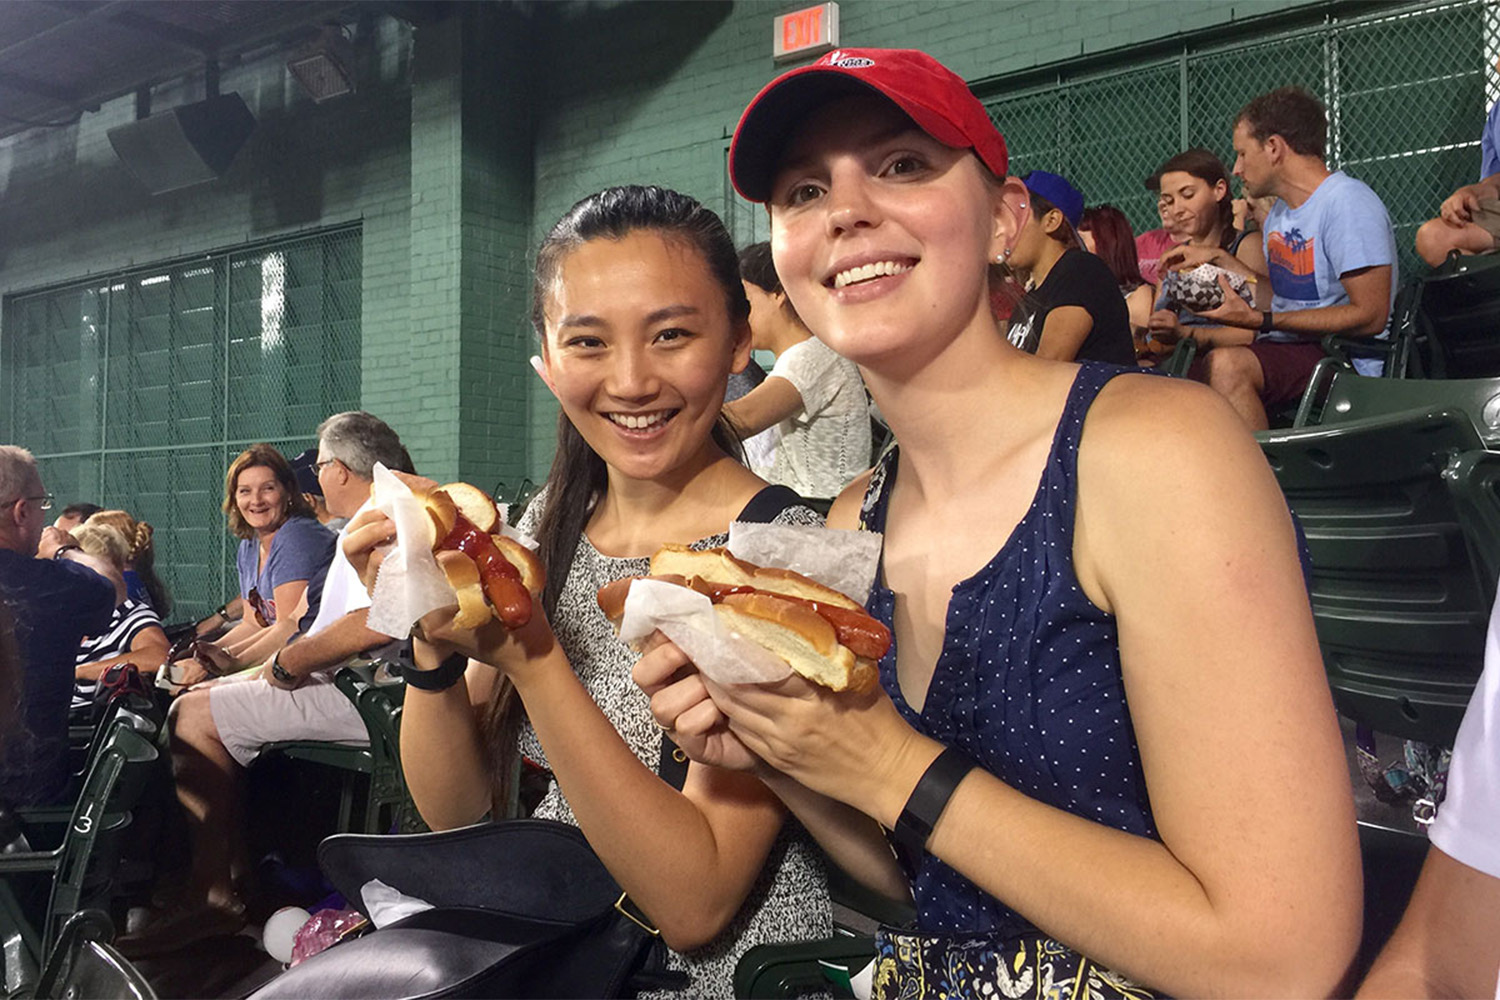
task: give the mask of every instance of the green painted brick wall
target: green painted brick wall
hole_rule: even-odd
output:
[[[225,68],[222,87],[243,92],[261,123],[227,176],[217,183],[152,199],[123,172],[103,134],[134,113],[130,98],[110,102],[69,129],[35,131],[0,143],[0,295],[39,288],[101,272],[351,221],[363,229],[363,404],[398,428],[422,471],[441,479],[459,475],[488,486],[545,474],[552,452],[556,404],[525,363],[533,349],[527,320],[530,252],[550,224],[577,198],[611,183],[646,182],[676,187],[725,212],[741,235],[764,230],[762,218],[730,197],[723,165],[728,138],[745,100],[779,70],[770,57],[772,18],[805,2],[663,2],[652,3],[455,5],[448,21],[414,27],[372,12],[362,27],[360,90],[349,97],[316,106],[302,94],[275,55]],[[1305,0],[956,0],[841,0],[842,38],[847,45],[926,47],[972,83],[1103,52],[1126,58],[1131,45],[1284,13]],[[161,107],[201,96],[200,80],[157,92]]]
[[[461,207],[462,286],[460,382],[459,475],[488,489],[502,483],[513,490],[526,472],[527,393],[535,379],[527,360],[534,350],[526,317],[529,307],[529,257],[532,204],[532,120],[533,116],[530,21],[509,4],[465,11],[472,25],[465,30],[462,171],[465,186]]]
[[[409,200],[405,226],[366,236],[366,250],[390,257],[396,285],[390,314],[365,331],[367,357],[372,361],[364,403],[399,430],[423,473],[441,481],[461,478],[490,487],[502,480],[517,481],[525,468],[529,341],[524,327],[532,203],[531,103],[527,98],[530,21],[509,6],[463,4],[455,16],[417,31],[412,68],[409,124]]]

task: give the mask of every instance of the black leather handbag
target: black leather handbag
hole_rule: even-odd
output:
[[[640,990],[683,989],[686,975],[666,969],[666,948],[647,919],[635,909],[576,827],[554,821],[529,819],[479,825],[436,834],[383,836],[339,835],[325,840],[319,850],[320,867],[350,901],[360,901],[360,888],[373,877],[436,907],[329,949],[302,962],[252,995],[252,1000],[388,998],[395,1000],[448,997],[628,997]]]

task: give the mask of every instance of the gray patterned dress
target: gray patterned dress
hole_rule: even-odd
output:
[[[821,854],[793,820],[784,826],[743,906],[725,930],[707,945],[688,954],[671,953],[671,966],[686,971],[692,979],[686,993],[665,996],[732,997],[734,964],[747,949],[759,943],[827,938],[832,932],[831,911]],[[660,754],[661,734],[650,715],[648,699],[630,677],[637,654],[620,642],[594,599],[598,589],[613,580],[649,573],[648,558],[614,558],[601,554],[584,535],[580,540],[552,624],[562,648],[593,698],[640,760],[654,771]],[[577,825],[570,806],[554,781],[533,815]],[[524,724],[520,736],[521,753],[532,760],[545,765],[546,756],[531,726]],[[822,520],[811,508],[789,507],[772,523],[821,524]],[[545,491],[534,498],[517,527],[528,534],[535,531],[546,502]],[[695,549],[725,545],[728,535],[720,534],[694,542]]]

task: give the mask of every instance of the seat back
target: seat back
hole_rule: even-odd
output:
[[[26,989],[51,953],[62,923],[89,902],[106,902],[111,892],[120,835],[131,823],[131,814],[151,778],[159,753],[148,736],[136,728],[141,718],[122,709],[94,757],[58,847],[49,851],[21,851],[0,855],[0,940],[4,940],[5,981],[7,990]],[[47,907],[38,920],[26,910],[7,884],[10,877],[27,873],[50,875],[52,881]]]
[[[1319,424],[1325,425],[1408,411],[1447,408],[1459,410],[1469,417],[1486,445],[1492,447],[1500,446],[1500,377],[1465,379],[1391,379],[1366,377],[1341,369],[1330,378]]]
[[[83,997],[108,997],[112,1000],[157,1000],[157,994],[148,981],[125,957],[110,944],[90,940],[80,942],[64,973],[56,981],[54,990],[38,994],[38,1000],[72,1000]]]
[[[621,891],[577,827],[549,820],[524,819],[495,823],[486,822],[437,833],[389,835],[338,834],[325,839],[318,847],[318,866],[330,883],[355,907],[366,913],[361,889],[374,878],[407,895],[415,895],[439,907],[470,907],[546,916],[550,919],[574,920],[611,908]]]
[[[1417,332],[1425,367],[1433,378],[1470,378],[1500,375],[1500,255],[1455,256],[1424,279],[1417,314]]]
[[[400,759],[399,734],[405,687],[401,682],[376,680],[377,664],[363,664],[341,668],[335,677],[335,682],[357,707],[368,734],[372,761],[369,810],[375,814],[366,822],[366,833],[390,829],[390,825],[381,825],[379,814],[383,807],[389,807],[392,814],[389,821],[402,833],[419,833],[427,830],[407,791]]]
[[[1262,435],[1260,444],[1306,533],[1312,564],[1312,605],[1321,649],[1337,707],[1344,714],[1381,732],[1450,746],[1482,665],[1486,631],[1500,565],[1500,504],[1494,487],[1500,478],[1500,454],[1486,452],[1474,424],[1457,408],[1437,408]]]
[[[106,898],[113,883],[113,862],[117,859],[118,841],[151,778],[158,751],[154,744],[155,728],[147,726],[144,732],[139,729],[141,718],[128,710],[122,711],[91,766],[64,837],[49,904],[43,938],[44,950],[50,948],[60,923],[81,907],[86,900]]]
[[[144,976],[110,944],[114,936],[114,926],[108,915],[101,910],[89,909],[73,914],[62,926],[53,952],[37,983],[36,1000],[69,1000],[81,997],[108,997],[114,1000],[156,1000],[156,993]]]

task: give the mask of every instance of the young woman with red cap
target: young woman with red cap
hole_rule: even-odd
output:
[[[725,690],[690,672],[676,648],[661,646],[635,668],[658,722],[700,760],[756,771],[849,872],[894,896],[913,895],[917,931],[882,933],[875,975],[877,995],[1328,995],[1343,980],[1360,936],[1360,875],[1351,792],[1286,505],[1256,445],[1224,402],[1198,386],[1103,365],[1048,362],[1010,347],[989,310],[987,264],[1005,260],[1030,213],[1026,188],[1008,175],[1005,143],[961,80],[922,52],[841,49],[772,81],[743,114],[731,151],[732,180],[745,197],[768,204],[776,269],[799,313],[817,336],[857,364],[901,445],[835,503],[830,526],[884,531],[881,571],[868,606],[894,633],[875,693],[841,695],[800,680]]]

